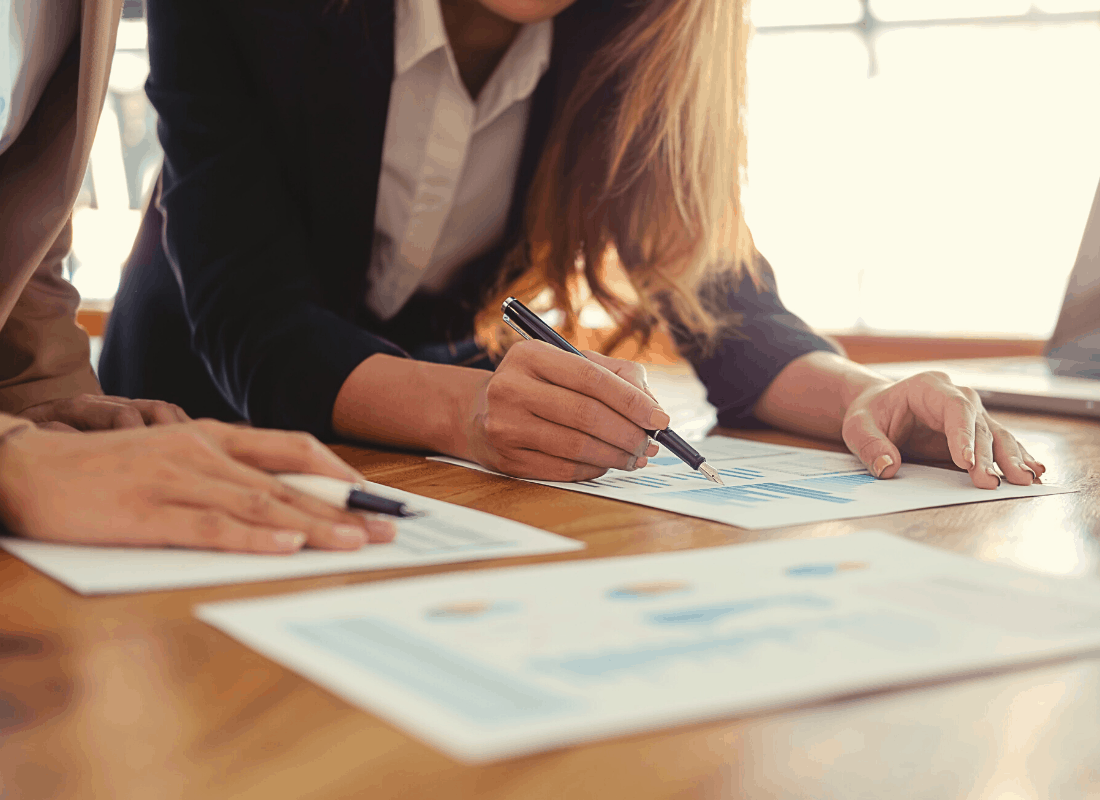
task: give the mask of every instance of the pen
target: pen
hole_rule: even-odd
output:
[[[565,351],[583,357],[586,357],[519,301],[510,296],[501,305],[504,321],[526,339],[531,339],[545,342]],[[697,470],[714,483],[723,484],[716,470],[705,462],[705,458],[670,428],[658,431],[645,430],[649,437],[665,447],[693,469]]]
[[[397,517],[408,518],[420,516],[417,512],[411,510],[403,503],[368,493],[355,484],[323,476],[307,474],[287,474],[275,474],[277,480],[295,489],[338,508],[357,511],[365,511]]]

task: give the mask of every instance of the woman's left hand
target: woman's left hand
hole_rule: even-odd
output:
[[[973,389],[955,386],[943,372],[924,372],[893,383],[877,384],[865,390],[849,405],[843,421],[842,436],[847,447],[862,460],[872,474],[879,478],[893,478],[901,464],[903,454],[924,459],[947,460],[968,471],[976,488],[995,489],[1001,484],[994,466],[995,462],[1011,484],[1026,485],[1039,482],[1046,468],[1027,452],[1014,436],[987,413],[977,393]]]

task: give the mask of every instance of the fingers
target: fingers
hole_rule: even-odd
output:
[[[125,402],[120,402],[111,397],[85,394],[39,407],[42,419],[62,423],[80,430],[99,430],[145,427],[145,422],[140,411]]]
[[[985,414],[981,413],[976,417],[974,425],[974,443],[975,465],[970,471],[972,482],[977,488],[996,489],[1000,484],[1000,479],[994,466],[993,441],[993,435],[987,423]]]
[[[643,456],[650,442],[648,435],[642,428],[596,399],[552,385],[545,385],[542,391],[532,397],[528,404],[528,412],[543,421],[575,430],[605,443],[620,452],[622,459],[628,457],[637,458]],[[621,467],[618,462],[603,465]]]
[[[225,481],[209,480],[196,482],[175,495],[174,502],[231,516],[238,522],[265,529],[297,532],[306,535],[305,543],[312,547],[331,550],[355,550],[370,541],[391,541],[395,530],[392,523],[379,520],[369,520],[362,515],[341,511],[280,484],[276,487],[244,486]]]
[[[845,420],[842,430],[842,437],[849,450],[859,457],[871,474],[878,478],[886,479],[895,476],[901,464],[901,456],[899,451],[877,424],[868,410],[860,410],[849,415]]]
[[[200,420],[195,424],[217,444],[230,457],[266,472],[293,472],[323,475],[343,480],[357,481],[362,478],[358,473],[312,436],[304,433],[259,429],[229,425],[211,420]]]
[[[161,424],[171,424],[190,421],[189,417],[179,406],[159,400],[125,400],[121,398],[108,398],[112,400],[126,402],[141,414],[144,423],[148,425]]]
[[[1039,473],[1032,466],[1027,463],[1028,458],[1022,447],[1011,433],[993,420],[988,421],[993,437],[993,453],[995,461],[1000,467],[1005,477],[1010,483],[1018,485],[1028,485],[1039,482]]]
[[[544,381],[597,400],[643,429],[658,430],[666,428],[670,421],[667,413],[640,387],[631,383],[595,361],[582,359],[541,342],[524,342],[516,347],[528,346],[525,362],[535,376]]]
[[[1034,483],[1042,483],[1041,479],[1046,470],[1045,466],[1031,455],[1023,444],[1016,442],[1021,452],[1023,462],[1034,471],[1036,477]]]
[[[960,468],[972,473],[977,467],[976,423],[980,412],[980,405],[949,384],[950,388],[949,393],[939,399],[942,405],[942,427],[953,463]],[[928,387],[926,391],[944,393],[944,387]],[[934,424],[934,420],[926,420],[926,424]]]
[[[78,429],[64,423],[53,421],[48,421],[46,422],[38,423],[37,427],[42,430],[70,433],[75,432],[80,432]]]
[[[607,469],[587,464],[583,464],[552,456],[538,451],[530,450],[506,457],[497,467],[503,472],[514,477],[560,482],[575,482],[595,479],[605,474]]]
[[[158,541],[145,540],[121,543],[143,545],[164,545],[244,553],[289,554],[299,551],[307,541],[307,535],[301,531],[289,530],[278,530],[260,525],[243,522],[226,513],[212,509],[181,506],[164,506],[157,517]]]
[[[648,437],[642,432],[642,442],[634,451],[627,452],[600,439],[570,427],[541,420],[539,424],[524,432],[529,448],[567,461],[599,467],[604,470],[611,468],[632,470],[646,466],[648,460],[646,453],[650,449]]]

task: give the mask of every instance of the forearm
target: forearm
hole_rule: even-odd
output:
[[[754,407],[754,415],[762,421],[775,427],[810,436],[840,440],[842,426],[846,411],[854,399],[867,388],[889,382],[887,379],[860,365],[833,353],[817,351],[800,357],[789,363],[771,383]]]
[[[437,364],[378,354],[363,361],[349,376],[341,388],[333,410],[332,421],[334,431],[340,436],[410,449],[432,451],[458,456],[467,456],[467,425],[478,390],[491,377],[491,373],[479,369]]]

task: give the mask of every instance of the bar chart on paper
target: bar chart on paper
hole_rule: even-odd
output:
[[[981,562],[880,533],[868,532],[839,537],[775,542],[439,576],[198,607],[197,616],[253,648],[460,759],[481,761],[622,733],[699,720],[1088,650],[1100,645],[1100,590]]]
[[[967,473],[906,463],[893,480],[877,481],[854,455],[775,445],[712,435],[696,445],[718,472],[725,486],[717,486],[663,450],[645,468],[632,472],[612,471],[598,479],[574,483],[538,482],[549,486],[624,501],[752,529],[773,527],[882,514],[921,508],[1068,492],[1054,485],[1016,486],[1004,483],[995,491],[974,488]],[[484,469],[456,459],[440,458],[436,460],[477,469]]]

